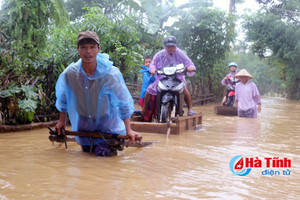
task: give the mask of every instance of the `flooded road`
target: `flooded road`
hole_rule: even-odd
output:
[[[69,142],[67,151],[63,146],[58,149],[48,140],[48,130],[46,129],[0,134],[0,200],[13,199],[54,199],[78,200],[83,199],[157,199],[300,199],[300,145],[300,103],[276,98],[262,98],[262,110],[257,119],[250,119],[220,116],[215,115],[213,109],[214,105],[208,105],[195,107],[195,111],[204,113],[202,130],[185,132],[178,135],[171,135],[167,141],[166,135],[142,133],[144,141],[157,141],[154,145],[143,148],[127,148],[114,157],[104,158],[81,152],[79,145]],[[247,176],[237,176],[230,171],[229,164],[231,159],[238,154],[248,158],[259,158],[263,163],[261,168],[253,168]],[[282,171],[288,168],[265,168],[265,158],[273,158],[275,157],[291,159],[290,175],[283,175]],[[280,175],[262,175],[265,170],[280,171]]]

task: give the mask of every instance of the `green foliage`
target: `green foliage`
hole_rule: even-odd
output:
[[[252,81],[255,82],[258,88],[261,95],[272,94],[280,94],[285,95],[285,87],[280,80],[278,75],[280,74],[280,66],[282,66],[282,64],[278,63],[274,60],[272,65],[271,64],[266,61],[268,60],[261,59],[257,56],[251,53],[240,53],[238,54],[233,56],[232,59],[233,60],[238,63],[239,67],[239,69],[237,70],[246,69],[253,77]]]
[[[88,13],[88,10],[83,8],[90,7],[96,7],[103,11],[102,13],[108,15],[110,14],[123,12],[123,10],[129,7],[135,9],[136,11],[140,9],[140,7],[136,1],[132,0],[67,0],[66,5],[66,7],[70,15],[71,22],[72,21],[80,20],[84,15]]]
[[[7,33],[14,42],[13,45],[17,52],[19,56],[22,56],[24,58],[34,59],[38,57],[39,52],[44,48],[47,37],[49,30],[49,25],[51,24],[51,20],[60,23],[65,22],[61,17],[66,17],[66,13],[63,11],[63,8],[58,8],[58,6],[62,6],[61,0],[46,0],[42,1],[30,0],[9,0],[3,5],[6,5],[3,10],[4,14],[9,18],[6,25],[7,29]]]
[[[0,44],[0,76],[1,82],[0,89],[1,111],[9,121],[15,118],[21,119],[22,123],[32,121],[34,114],[47,113],[56,111],[55,106],[55,84],[58,77],[69,64],[78,60],[79,56],[76,47],[76,39],[80,31],[90,30],[96,32],[100,38],[101,53],[109,53],[110,58],[123,74],[126,82],[131,83],[136,82],[138,72],[144,56],[149,55],[153,56],[157,52],[163,48],[163,41],[165,36],[171,33],[177,36],[181,48],[185,50],[195,63],[198,69],[197,74],[190,80],[197,85],[207,85],[215,91],[218,89],[221,76],[226,70],[221,67],[229,49],[229,43],[233,40],[234,34],[232,30],[232,18],[222,13],[211,10],[199,9],[202,7],[211,5],[212,0],[190,1],[179,8],[175,7],[175,0],[164,1],[158,0],[152,1],[118,0],[86,0],[82,1],[72,0],[66,1],[73,20],[69,24],[62,0],[47,0],[43,1],[27,0],[6,0],[0,16],[0,40],[5,42]],[[164,24],[168,21],[169,17],[173,17],[179,21],[174,26],[166,28]]]
[[[54,63],[56,72],[56,79],[61,70],[61,66],[65,67],[72,62],[76,61],[79,57],[76,48],[76,40],[77,36],[80,31],[90,30],[96,32],[100,39],[101,52],[108,53],[115,66],[116,66],[120,69],[124,76],[131,78],[132,71],[135,71],[136,65],[139,64],[143,57],[141,53],[142,49],[138,44],[139,40],[137,30],[132,26],[134,18],[127,18],[120,20],[110,21],[102,14],[102,10],[99,8],[93,7],[91,8],[86,8],[88,11],[83,17],[80,22],[66,26],[62,29],[54,29],[49,45],[49,51],[55,53]]]
[[[299,23],[295,21],[297,19],[288,17],[284,18],[275,12],[269,12],[263,11],[258,13],[254,16],[249,17],[244,25],[247,30],[247,36],[248,40],[253,42],[252,51],[261,57],[270,60],[268,61],[279,60],[282,64],[277,68],[282,70],[277,70],[278,75],[286,86],[287,93],[287,97],[293,99],[300,100],[300,32]],[[295,1],[289,1],[292,3]]]
[[[33,87],[32,86],[28,86],[22,85],[21,87],[21,91],[24,92],[25,98],[29,100],[37,100],[38,98],[38,94],[35,92]]]
[[[0,91],[0,97],[3,98],[11,97],[20,92],[21,92],[21,88],[14,86],[16,87],[12,87],[6,90],[4,90]]]
[[[34,82],[36,87],[39,87],[40,94],[42,94],[42,90],[48,87],[45,77],[49,76],[48,69],[52,62],[51,56],[48,57],[46,50],[47,43],[49,38],[49,32],[52,27],[64,25],[67,21],[67,14],[64,8],[64,4],[62,0],[47,0],[43,1],[27,0],[6,0],[3,3],[0,19],[6,22],[0,25],[0,31],[2,35],[0,33],[0,40],[5,41],[0,46],[1,53],[0,64],[0,69],[1,89],[8,89],[14,83],[27,85],[31,82]],[[18,100],[20,100],[18,95],[12,95],[12,97],[5,100],[6,104],[10,103],[17,105]],[[30,96],[28,100],[38,101]],[[41,83],[37,83],[33,80],[41,80]],[[21,92],[30,94],[30,90]],[[30,106],[31,110],[34,107]]]
[[[6,53],[8,45],[7,38],[7,34],[5,33],[6,29],[7,28],[3,25],[7,23],[8,19],[8,18],[0,14],[0,55],[4,55]],[[0,60],[0,64],[1,64],[2,56],[1,56]]]
[[[190,13],[193,10],[203,7],[209,7],[213,5],[211,0],[199,0],[195,1],[191,0],[186,2],[180,6],[178,7],[175,6],[175,1],[167,1],[163,3],[160,2],[162,1],[156,1],[140,0],[141,4],[141,8],[140,9],[146,16],[143,20],[143,24],[145,29],[148,33],[153,34],[155,34],[164,30],[164,23],[168,21],[170,17],[178,18],[179,19],[183,19],[187,21],[195,21],[196,19],[194,15]]]
[[[281,21],[286,21],[286,20],[294,24],[299,26],[300,22],[299,19],[300,9],[300,5],[299,0],[256,0],[259,4],[264,5],[263,9],[265,13],[271,13],[278,16],[283,20]]]
[[[21,87],[15,86],[13,86],[5,90],[1,90],[0,93],[0,99],[2,103],[8,102],[8,106],[1,103],[1,107],[3,106],[7,106],[7,108],[2,108],[0,109],[4,111],[5,117],[7,119],[17,116],[18,120],[18,123],[25,123],[32,122],[38,102],[37,103],[38,98],[38,94],[35,92],[34,87],[26,85],[21,85]],[[7,109],[7,112],[5,112],[6,109]]]
[[[185,8],[189,9],[194,8],[192,9],[199,7],[212,7],[213,5],[213,1],[211,0],[201,0],[203,1],[195,0],[190,0],[179,6],[179,9],[187,9]]]
[[[21,111],[20,115],[22,115],[20,116],[18,116],[22,118],[23,115],[24,118],[26,123],[27,122],[31,122],[33,121],[33,117],[35,113],[35,111],[37,107],[37,102],[31,99],[26,99],[22,100],[19,100],[18,102],[18,106]]]

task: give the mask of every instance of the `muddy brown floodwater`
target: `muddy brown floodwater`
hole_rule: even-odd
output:
[[[143,148],[127,148],[116,156],[107,158],[99,157],[82,152],[77,144],[69,142],[67,151],[63,146],[58,149],[48,140],[48,129],[41,129],[11,133],[0,133],[0,200],[21,199],[54,199],[76,200],[83,199],[175,199],[299,199],[300,195],[300,162],[300,150],[299,146],[300,138],[300,103],[277,98],[262,98],[262,110],[257,119],[249,119],[234,117],[216,116],[213,111],[214,104],[195,107],[195,111],[204,113],[202,130],[185,132],[178,135],[171,135],[167,141],[166,135],[142,133],[144,141],[157,141],[154,145]],[[239,176],[232,173],[229,167],[230,160],[236,155],[241,155],[245,158],[261,159],[262,163],[261,167],[252,168],[249,174],[244,176]],[[288,158],[291,162],[291,167],[266,167],[266,158],[278,159]],[[282,171],[289,171],[290,175],[284,175]]]

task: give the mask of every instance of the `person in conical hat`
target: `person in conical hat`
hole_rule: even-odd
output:
[[[256,118],[257,116],[257,111],[260,112],[261,110],[261,103],[260,94],[256,85],[254,82],[250,81],[253,77],[250,74],[246,69],[243,69],[234,76],[239,79],[241,82],[237,83],[235,90],[235,103],[234,107],[237,108],[238,112],[238,116],[241,117]]]
[[[241,80],[242,82],[241,78],[244,77],[248,80],[249,80],[253,78],[250,74],[249,71],[248,73],[246,69],[242,69],[242,70],[238,72],[235,76],[237,78]]]

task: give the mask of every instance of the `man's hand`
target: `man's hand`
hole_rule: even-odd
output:
[[[225,77],[224,78],[223,80],[227,80],[229,78]]]
[[[126,133],[130,138],[130,140],[129,141],[134,143],[136,138],[142,138],[140,134],[139,133],[134,131],[131,129],[130,120],[129,118],[126,118],[123,120],[126,128]],[[140,141],[141,141],[141,139],[137,140]]]
[[[188,67],[190,66],[186,67],[188,72],[194,72],[195,71],[193,67]]]
[[[66,113],[62,113],[61,111],[59,120],[55,127],[56,131],[57,130],[59,136],[61,133],[61,129],[65,129],[65,127],[66,121],[65,123],[66,119]]]
[[[261,104],[258,104],[258,109],[257,107],[258,112],[261,112]]]
[[[55,128],[57,131],[58,135],[62,134],[61,133],[61,129],[65,129],[65,123],[59,121],[56,125]]]
[[[238,100],[236,100],[233,106],[236,110],[238,105]]]
[[[129,130],[128,130],[126,134],[130,137],[130,140],[129,141],[133,143],[137,142],[136,141],[136,138],[142,138],[140,134],[139,133],[134,131],[131,129]],[[140,142],[141,142],[141,139],[137,140]]]
[[[154,69],[153,67],[150,71],[150,73],[152,76],[155,75],[156,71],[155,67]]]

